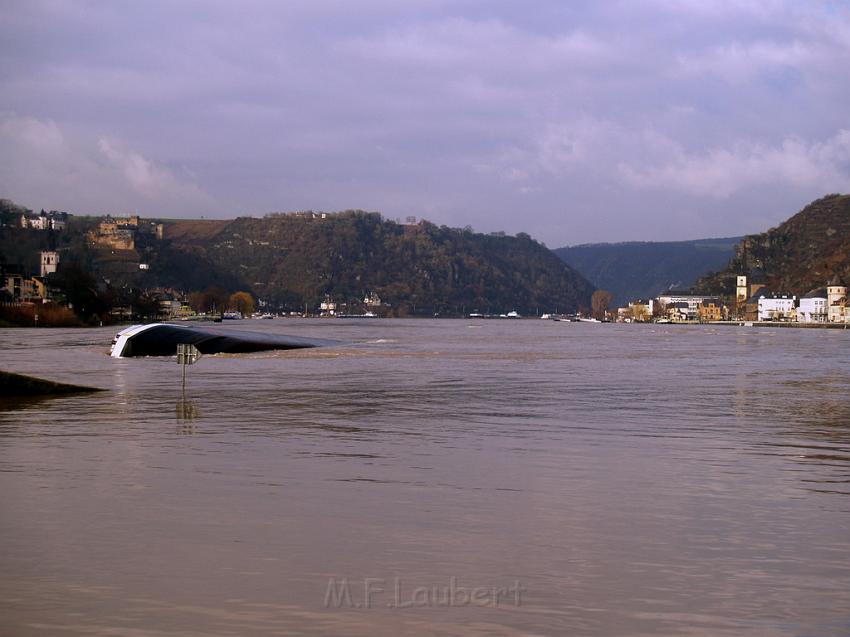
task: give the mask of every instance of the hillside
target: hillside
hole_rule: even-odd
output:
[[[209,220],[127,219],[102,224],[103,218],[72,215],[61,232],[16,227],[24,208],[7,200],[0,200],[0,261],[31,275],[38,272],[38,250],[55,249],[60,251],[60,267],[51,282],[99,316],[112,305],[140,305],[147,289],[168,288],[190,292],[217,288],[222,294],[245,289],[277,308],[289,310],[315,309],[328,296],[345,311],[364,312],[367,295],[371,309],[385,315],[455,315],[466,312],[503,313],[570,312],[589,305],[593,286],[539,243],[523,233],[513,237],[497,233],[489,235],[427,223],[403,224],[384,220],[380,214],[361,212],[272,214],[260,219]]]
[[[354,306],[370,293],[379,295],[394,314],[453,314],[465,311],[533,313],[539,311],[573,311],[588,304],[594,287],[527,234],[515,237],[478,234],[470,231],[437,226],[424,221],[412,226],[383,220],[379,214],[351,211],[329,215],[300,214],[270,215],[264,218],[241,218],[228,222],[183,221],[166,223],[165,235],[173,250],[238,277],[258,296],[286,308],[299,309],[306,303],[314,307],[327,294],[339,302],[349,302]]]
[[[635,242],[588,244],[562,248],[554,250],[557,255],[597,287],[611,292],[614,304],[621,305],[633,299],[654,297],[662,291],[672,287],[687,288],[694,284],[697,278],[726,264],[734,254],[734,247],[741,237],[671,242]]]
[[[761,234],[747,236],[736,246],[733,258],[719,271],[704,277],[698,281],[697,288],[707,293],[733,295],[736,275],[758,268],[763,271],[766,284],[770,290],[780,293],[803,294],[812,289],[824,286],[835,273],[850,280],[850,195],[833,194],[814,201],[782,224]]]

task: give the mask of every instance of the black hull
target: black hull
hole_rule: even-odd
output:
[[[221,330],[162,324],[153,326],[129,337],[120,357],[156,356],[175,356],[178,344],[192,344],[203,354],[232,353],[246,353],[271,350],[282,350],[308,348],[334,344],[334,341],[231,330]]]

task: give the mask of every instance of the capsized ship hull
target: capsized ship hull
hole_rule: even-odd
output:
[[[336,341],[224,329],[213,329],[163,323],[144,325],[135,325],[119,332],[113,341],[110,353],[111,357],[175,356],[178,344],[192,344],[203,354],[230,353],[245,353],[270,350],[280,350],[308,348],[331,345]]]

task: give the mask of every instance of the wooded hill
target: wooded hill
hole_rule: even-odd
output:
[[[735,246],[741,237],[670,242],[634,242],[587,244],[561,248],[554,250],[557,255],[597,287],[611,292],[614,305],[619,306],[640,298],[652,298],[668,288],[686,289],[693,285],[700,276],[724,266],[734,255]]]
[[[813,289],[823,287],[835,273],[850,281],[850,195],[831,194],[815,201],[780,225],[763,233],[745,237],[736,247],[734,256],[723,269],[699,279],[695,288],[701,292],[732,296],[735,289],[735,277],[739,274],[760,270],[769,289],[775,293],[804,294]]]
[[[96,228],[103,218],[73,215],[62,232],[19,228],[19,218],[24,209],[4,199],[0,208],[0,263],[11,264],[32,275],[38,272],[38,250],[59,249],[61,259],[55,283],[72,274],[93,297],[86,305],[129,304],[152,288],[170,288],[190,292],[215,287],[221,292],[248,290],[278,309],[314,311],[326,297],[353,312],[365,311],[364,297],[377,295],[383,303],[370,308],[383,315],[456,315],[469,312],[502,313],[570,312],[589,307],[593,286],[541,244],[522,232],[515,237],[497,233],[488,235],[424,222],[405,224],[384,220],[379,213],[362,212],[273,214],[262,218],[238,218],[234,220],[160,220],[164,225],[163,239],[149,232],[137,232],[133,249],[104,245],[93,246],[86,233]]]
[[[171,254],[184,256],[239,278],[246,289],[278,306],[296,310],[316,306],[326,295],[355,307],[368,294],[377,294],[386,305],[384,310],[396,315],[460,314],[472,312],[501,313],[516,310],[523,314],[572,311],[589,306],[593,286],[536,240],[522,233],[515,237],[475,233],[469,230],[440,227],[425,221],[407,225],[385,220],[377,213],[350,211],[324,215],[311,213],[275,214],[260,218],[240,218],[230,221],[165,221],[165,235]]]

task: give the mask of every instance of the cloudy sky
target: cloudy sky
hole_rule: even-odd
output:
[[[850,7],[844,2],[661,0],[620,2],[459,0],[360,0],[72,2],[57,0],[5,0],[0,7],[0,195],[33,208],[58,208],[80,213],[135,212],[148,216],[221,217],[301,209],[330,210],[357,208],[380,211],[390,218],[414,215],[447,225],[530,233],[551,247],[592,241],[681,239],[764,231],[825,193],[850,191]]]

